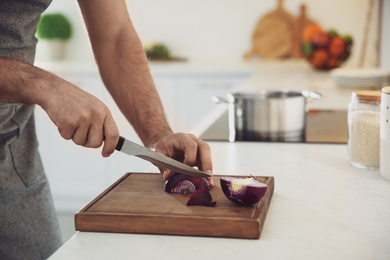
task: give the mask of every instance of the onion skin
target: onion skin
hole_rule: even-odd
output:
[[[264,197],[268,189],[267,185],[258,181],[253,177],[246,178],[230,177],[221,177],[220,180],[221,187],[226,197],[233,202],[239,205],[246,206],[252,205],[260,201],[262,197]]]
[[[211,195],[209,191],[210,190],[210,186],[206,178],[199,178],[183,175],[175,172],[170,175],[165,184],[164,189],[166,192],[171,193],[188,194],[192,194],[187,203],[187,206],[192,206],[196,205],[201,206],[215,206],[217,202],[213,202]]]

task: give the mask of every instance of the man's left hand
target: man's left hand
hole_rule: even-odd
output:
[[[197,166],[199,170],[203,171],[208,174],[212,175],[212,167],[211,150],[208,144],[202,140],[191,134],[177,133],[161,137],[152,147],[156,151],[190,166]],[[165,180],[172,174],[172,170],[167,169],[159,167],[160,170]],[[215,185],[211,176],[208,180],[212,188]]]

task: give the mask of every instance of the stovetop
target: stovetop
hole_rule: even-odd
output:
[[[310,110],[307,115],[305,133],[306,137],[303,142],[308,143],[341,143],[339,144],[347,143],[348,133],[347,114],[347,110]],[[228,112],[226,112],[199,137],[206,141],[229,141],[228,116]]]

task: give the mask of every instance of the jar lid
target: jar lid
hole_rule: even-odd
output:
[[[382,92],[386,94],[390,94],[390,86],[387,86],[382,88]]]
[[[363,98],[363,99],[376,100],[380,101],[381,99],[381,94],[382,92],[378,90],[363,90],[359,91],[354,91],[353,94],[357,96],[356,97],[360,99]],[[389,86],[389,90],[390,92],[390,88]]]

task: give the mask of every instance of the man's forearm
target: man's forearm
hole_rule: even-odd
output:
[[[117,4],[113,5],[106,1],[91,1],[79,0],[80,5],[88,30],[94,52],[102,78],[107,88],[124,115],[132,125],[143,142],[148,147],[161,137],[172,133],[167,121],[160,99],[150,74],[145,54],[138,37],[128,17],[126,5],[120,1],[116,1]]]
[[[72,139],[74,143],[87,147],[99,148],[105,139],[102,153],[103,156],[108,156],[114,151],[119,137],[117,128],[109,110],[102,102],[95,97],[63,79],[43,70],[28,64],[13,60],[0,58],[0,102],[37,104],[40,105],[47,113],[50,118],[57,127],[59,132],[64,139]]]
[[[133,126],[145,146],[152,147],[158,152],[192,166],[196,166],[206,172],[212,174],[211,148],[203,141],[191,134],[173,133],[166,119],[158,93],[154,86],[149,70],[147,60],[137,34],[134,29],[129,17],[125,0],[78,0],[88,31],[94,52],[103,81],[119,107],[128,120]],[[166,180],[172,171],[162,167],[160,169]],[[209,178],[210,186],[214,185],[211,177]]]
[[[143,50],[140,48],[139,43],[126,40],[122,41],[118,38],[119,42],[113,50],[113,53],[106,53],[98,55],[98,62],[103,80],[109,91],[118,105],[122,112],[137,132],[144,144],[148,146],[164,135],[172,133],[167,121],[160,98],[152,80]],[[128,46],[133,46],[130,48],[137,48],[130,53]]]
[[[54,76],[49,73],[31,65],[11,59],[5,58],[0,58],[0,102],[19,103],[37,104],[42,105],[45,99],[45,95],[49,92],[45,89],[46,85],[41,83],[46,80],[46,81],[50,82]]]

